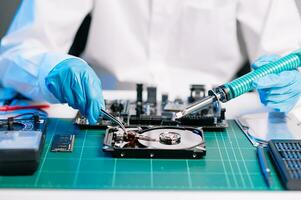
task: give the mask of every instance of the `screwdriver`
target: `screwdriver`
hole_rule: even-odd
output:
[[[254,89],[253,81],[259,78],[266,76],[270,74],[277,74],[284,71],[294,70],[301,66],[301,50],[289,54],[285,56],[274,62],[272,62],[261,67],[238,78],[232,81],[217,87],[212,90],[208,91],[208,96],[187,107],[183,111],[177,112],[175,118],[178,119],[183,117],[189,114],[197,112],[207,107],[216,101],[220,101],[224,103],[230,100],[250,91]]]

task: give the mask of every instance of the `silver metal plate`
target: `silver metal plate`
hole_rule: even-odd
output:
[[[157,140],[155,141],[138,140],[140,144],[141,144],[147,147],[159,149],[189,149],[199,145],[203,143],[203,139],[200,135],[196,134],[189,130],[179,129],[169,128],[171,129],[165,128],[158,128],[156,129],[151,129],[141,134],[143,136],[151,138]],[[176,144],[168,145],[170,144],[164,144],[160,143],[160,134],[161,134],[165,132],[174,132],[178,133],[181,137],[181,139],[180,143]]]
[[[237,121],[241,128],[244,132],[253,145],[256,146],[260,144],[264,144],[268,141],[272,139],[301,139],[301,124],[297,118],[292,114],[285,115],[285,113],[275,112],[269,113],[258,113],[245,115],[238,118]]]

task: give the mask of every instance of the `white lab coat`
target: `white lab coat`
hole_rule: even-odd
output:
[[[301,28],[300,18],[294,0],[93,0],[24,0],[6,36],[1,40],[0,79],[3,86],[13,88],[24,95],[37,100],[47,100],[51,102],[56,102],[55,98],[46,88],[44,80],[51,69],[58,63],[71,56],[67,54],[76,32],[84,17],[91,11],[92,20],[86,48],[82,56],[94,69],[101,78],[105,89],[129,88],[129,85],[141,82],[157,86],[162,91],[175,95],[186,95],[189,91],[189,84],[197,84],[218,85],[228,81],[234,76],[243,62],[248,58],[252,61],[259,56],[265,54],[283,54],[300,48]]]

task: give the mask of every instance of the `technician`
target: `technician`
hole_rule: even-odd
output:
[[[175,94],[182,94],[186,92],[192,82],[214,86],[230,81],[246,59],[250,60],[255,68],[274,60],[279,56],[264,56],[255,62],[256,58],[262,55],[269,55],[273,54],[282,55],[300,48],[301,40],[301,26],[300,17],[294,0],[157,0],[24,0],[21,5],[5,37],[1,39],[0,62],[0,79],[3,87],[10,88],[34,100],[46,100],[52,103],[60,102],[67,103],[74,108],[79,109],[81,113],[87,116],[91,123],[95,123],[100,113],[100,108],[104,106],[102,89],[121,89],[133,87],[136,82],[141,82],[154,85],[163,90]],[[258,80],[254,84],[260,91],[261,101],[267,106],[280,111],[288,112],[296,104],[301,92],[301,76],[296,70],[268,76]],[[67,54],[78,29],[83,20],[88,13],[93,14],[86,48],[80,59]]]

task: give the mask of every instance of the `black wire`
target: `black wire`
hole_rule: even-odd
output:
[[[20,117],[28,115],[31,115],[31,118],[23,119],[24,120],[36,119],[33,117],[37,116],[40,117],[40,114],[38,112],[32,113],[32,112],[30,113],[25,113],[17,115],[10,117],[7,118],[7,120],[5,120],[5,122],[0,123],[0,126],[3,126],[8,124],[10,120],[11,121],[14,122],[14,120]]]
[[[32,117],[38,113],[23,113],[24,114],[20,114],[9,118],[17,119],[15,118],[17,118],[28,115],[32,115]],[[38,114],[38,115],[39,115],[40,114]]]

